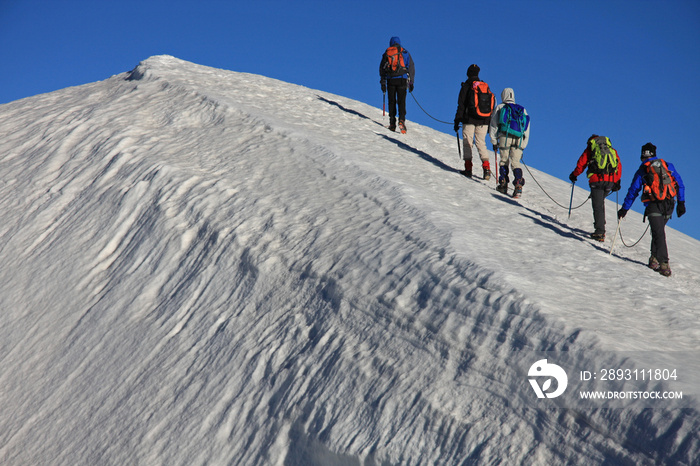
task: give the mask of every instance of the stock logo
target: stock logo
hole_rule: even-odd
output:
[[[529,381],[535,392],[538,398],[555,398],[564,393],[568,383],[568,378],[565,371],[559,365],[547,363],[547,359],[542,359],[534,363],[528,371]],[[549,392],[552,387],[552,380],[556,379],[556,390]],[[546,378],[541,386],[537,378]]]

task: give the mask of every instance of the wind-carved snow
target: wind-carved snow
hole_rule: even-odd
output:
[[[462,178],[453,137],[410,123],[407,136],[386,131],[379,110],[349,99],[258,76],[203,67],[165,56],[148,58],[129,74],[1,105],[0,318],[0,456],[5,464],[598,464],[694,463],[698,457],[698,417],[695,403],[683,409],[571,409],[536,402],[526,377],[536,351],[559,351],[578,363],[638,350],[657,354],[660,362],[669,351],[698,355],[700,258],[698,242],[670,229],[669,239],[674,277],[668,280],[645,268],[648,238],[635,248],[600,246],[583,238],[591,220],[589,204],[567,219],[529,177],[520,203],[498,195],[489,184]],[[532,168],[532,173],[549,193],[567,200],[571,186]],[[639,238],[645,230],[640,216],[631,211],[622,227],[626,238]],[[682,381],[699,386],[696,359]],[[614,225],[615,205],[608,204],[608,225]],[[578,204],[588,194],[576,188]]]

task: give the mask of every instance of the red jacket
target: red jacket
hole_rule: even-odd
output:
[[[613,149],[618,162],[617,168],[614,173],[606,174],[599,174],[593,173],[588,177],[589,184],[603,182],[608,182],[615,183],[621,180],[621,162],[617,151]],[[588,145],[578,160],[577,165],[573,173],[574,176],[578,176],[584,172],[588,166],[591,156],[591,150]]]

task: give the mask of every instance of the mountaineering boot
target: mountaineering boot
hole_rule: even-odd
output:
[[[661,263],[658,272],[662,275],[667,277],[671,276],[672,273],[668,262],[663,262],[665,263]]]
[[[473,165],[472,160],[465,160],[465,169],[462,171],[459,172],[470,179],[472,176],[472,171]]]
[[[391,117],[390,122],[388,129],[391,131],[395,131],[396,129],[396,119]]]
[[[485,161],[482,163],[483,173],[483,179],[486,181],[490,180],[490,165],[489,161]]]
[[[496,189],[499,192],[505,194],[507,194],[508,189],[508,185],[507,181],[503,178],[501,178],[499,182],[499,184]]]
[[[653,255],[649,257],[648,267],[651,269],[655,271],[659,271],[660,265],[660,264],[656,258]]]
[[[406,123],[402,120],[400,120],[399,123],[399,127],[400,131],[402,134],[406,134],[407,130],[405,124]]]
[[[520,198],[522,194],[522,188],[524,184],[524,180],[522,177],[522,170],[520,169],[516,169],[513,171],[515,176],[514,185],[515,189],[512,197],[515,198]]]
[[[590,235],[591,239],[593,239],[600,242],[604,242],[605,240],[605,233],[595,232]]]

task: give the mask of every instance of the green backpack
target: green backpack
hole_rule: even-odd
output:
[[[598,136],[590,141],[591,155],[588,167],[588,177],[594,174],[611,174],[616,172],[618,165],[618,159],[609,139],[609,138],[602,136]]]

